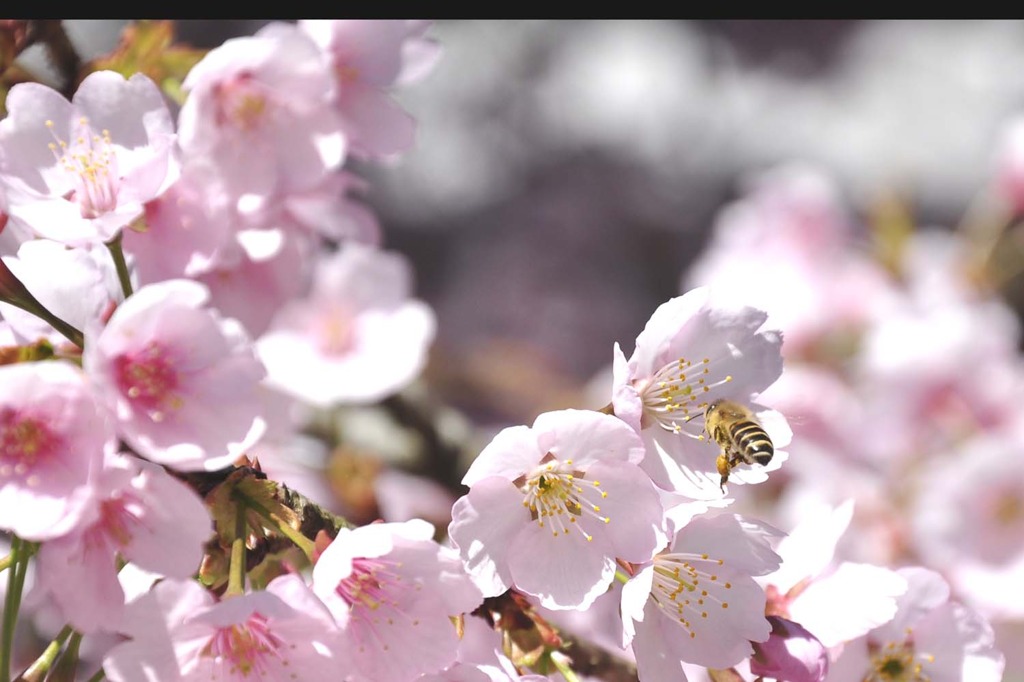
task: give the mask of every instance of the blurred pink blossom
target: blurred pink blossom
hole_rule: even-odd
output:
[[[269,384],[299,398],[324,407],[337,402],[372,402],[399,391],[415,379],[426,361],[426,353],[434,335],[435,322],[433,312],[424,303],[410,298],[412,273],[407,261],[398,254],[382,252],[360,244],[348,243],[336,254],[324,257],[317,263],[312,289],[308,296],[286,304],[274,319],[269,330],[257,341],[257,352],[267,368]]]
[[[308,681],[345,678],[349,663],[336,652],[338,634],[330,616],[298,575],[290,574],[273,579],[265,590],[217,600],[195,581],[164,580],[129,606],[126,613],[124,630],[132,639],[112,648],[102,662],[107,677],[114,682],[204,682],[209,680],[247,682],[255,678]]]
[[[342,119],[342,126],[353,153],[365,157],[386,157],[405,151],[412,145],[416,124],[411,116],[400,108],[387,92],[399,79],[403,71],[421,76],[436,60],[439,50],[436,44],[421,37],[430,24],[404,20],[302,20],[299,25],[330,58],[337,84],[336,107]]]
[[[114,446],[114,430],[97,405],[85,376],[78,368],[64,361],[46,361],[0,366],[0,528],[32,541],[48,540],[65,534],[96,513],[96,481],[105,453]]]
[[[203,554],[203,546],[213,532],[210,517],[200,499],[192,490],[157,466],[126,455],[109,457],[97,482],[96,498],[100,502],[97,518],[66,535],[43,544],[39,554],[37,574],[40,588],[57,603],[66,621],[82,632],[119,629],[125,596],[118,580],[118,558],[135,563],[141,568],[174,578],[188,579],[198,570]]]
[[[1002,679],[1004,660],[1002,654],[995,649],[992,629],[984,619],[972,610],[950,601],[948,584],[937,574],[924,568],[901,568],[899,572],[907,581],[910,589],[898,599],[897,615],[890,622],[845,645],[841,654],[831,667],[827,682],[860,682],[864,680],[906,679],[930,680],[934,682],[997,682]]]
[[[250,194],[263,197],[313,188],[339,167],[344,159],[346,141],[332,103],[336,88],[329,64],[314,42],[295,26],[274,21],[252,36],[232,39],[211,51],[189,73],[182,86],[190,93],[179,114],[180,142],[186,164],[193,158],[202,158],[212,164],[229,194],[237,198]]]

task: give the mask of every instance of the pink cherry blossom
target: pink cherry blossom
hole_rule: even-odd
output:
[[[197,174],[188,173],[188,168],[179,180],[165,193],[145,205],[144,220],[138,221],[123,233],[123,249],[134,258],[134,269],[142,285],[183,277],[193,277],[209,270],[216,263],[221,250],[232,237],[233,212],[223,199],[218,200]]]
[[[421,37],[428,26],[420,22],[396,20],[304,20],[299,25],[330,58],[337,83],[336,106],[342,120],[342,125],[353,153],[366,157],[390,156],[406,150],[412,145],[415,128],[414,120],[396,104],[387,91],[410,66],[406,63],[414,54],[420,64],[410,65],[422,75],[424,64],[431,64],[436,58],[436,45]]]
[[[471,491],[456,502],[448,532],[485,596],[495,596],[511,586],[537,597],[543,606],[555,609],[587,608],[609,585],[615,573],[617,558],[633,562],[647,562],[664,542],[661,505],[656,489],[638,465],[644,453],[639,437],[619,419],[592,411],[565,410],[541,414],[531,427],[520,426],[503,429],[479,455],[462,481]]]
[[[317,264],[312,289],[308,297],[286,304],[274,320],[269,331],[257,341],[257,350],[268,371],[268,383],[296,397],[323,406],[338,402],[373,402],[401,390],[417,376],[426,360],[426,351],[433,338],[435,325],[433,313],[424,303],[410,298],[411,270],[403,257],[350,242],[334,255],[325,257]]]
[[[369,186],[365,180],[349,172],[339,171],[328,176],[322,183],[306,191],[294,192],[278,197],[252,197],[238,208],[248,228],[268,228],[296,229],[306,234],[317,235],[336,242],[353,241],[379,247],[382,237],[378,219],[369,207],[353,197],[366,192]]]
[[[209,538],[212,528],[208,513],[196,494],[161,468],[125,455],[109,458],[97,482],[98,516],[90,525],[78,527],[68,534],[43,544],[38,557],[39,587],[55,600],[67,621],[81,632],[118,629],[125,597],[118,580],[118,557],[151,571],[174,578],[188,578],[198,570],[203,554],[203,545]]]
[[[932,566],[941,566],[962,599],[989,617],[1020,618],[1024,613],[1024,594],[1019,588],[1024,576],[1024,460],[1021,456],[1022,440],[1020,436],[994,432],[970,441],[957,451],[957,456],[935,464],[921,477],[919,494],[912,508],[912,540],[920,555]]]
[[[899,574],[907,580],[910,589],[898,599],[897,613],[892,621],[845,645],[841,654],[831,667],[827,682],[885,682],[889,680],[928,680],[932,682],[997,682],[1002,679],[1004,656],[995,648],[992,628],[982,617],[972,610],[949,600],[949,587],[938,574],[921,567],[901,568]]]
[[[460,640],[456,662],[439,673],[429,674],[416,678],[418,682],[547,682],[548,678],[537,675],[520,675],[513,664],[503,653],[500,634],[484,623],[483,619],[476,617],[468,617],[464,619],[462,636]]]
[[[770,326],[786,334],[786,358],[804,357],[849,342],[848,337],[879,316],[895,293],[885,270],[854,249],[851,221],[842,208],[835,185],[817,169],[795,164],[773,169],[756,179],[748,195],[720,212],[709,248],[685,277],[684,287],[711,286],[720,294],[767,312]]]
[[[172,119],[157,85],[139,73],[127,80],[113,71],[100,71],[85,77],[70,103],[54,90],[40,84],[26,83],[12,88],[7,99],[8,116],[0,123],[0,179],[18,190],[10,193],[10,217],[43,236],[72,245],[86,245],[112,239],[122,229],[142,214],[144,204],[160,195],[177,178],[178,166],[174,151],[175,136]]]
[[[766,471],[777,470],[787,455],[778,449],[788,444],[791,433],[782,415],[754,403],[754,397],[778,378],[782,371],[781,336],[778,332],[761,330],[767,315],[752,308],[719,304],[710,290],[701,287],[658,307],[637,339],[635,350],[628,363],[619,347],[615,346],[613,401],[615,413],[643,435],[648,454],[643,467],[661,488],[684,492],[696,498],[719,497],[720,478],[715,463],[721,448],[704,435],[704,411],[712,401],[723,398],[749,405],[775,445],[775,454],[767,466],[740,465],[732,472],[729,481],[753,483],[766,480]]]
[[[646,682],[674,682],[685,678],[682,662],[724,669],[734,665],[753,654],[751,642],[765,642],[772,629],[764,614],[765,594],[751,576],[762,575],[778,567],[780,559],[770,548],[770,543],[782,535],[774,528],[733,515],[698,516],[676,532],[669,546],[644,567],[623,587],[622,614],[626,644],[632,643],[640,678]]]
[[[326,58],[307,35],[294,26],[275,22],[263,28],[255,36],[231,39],[210,52],[190,71],[182,86],[190,93],[179,115],[180,142],[186,161],[201,158],[213,165],[228,193],[236,197],[249,194],[265,196],[309,189],[323,181],[329,172],[339,169],[345,154],[345,140],[339,119],[331,103],[336,87]]]
[[[250,336],[255,339],[266,332],[274,317],[285,304],[300,294],[307,284],[306,278],[300,275],[310,261],[310,247],[308,236],[277,229],[273,230],[242,230],[230,238],[237,245],[223,249],[218,264],[194,277],[209,288],[213,305],[224,314],[241,322]]]
[[[82,372],[63,360],[9,365],[0,367],[0,528],[28,540],[41,541],[61,536],[96,513],[95,482],[105,453],[114,443],[114,431],[96,404]]]
[[[330,611],[343,631],[343,651],[358,673],[353,679],[369,682],[404,682],[425,673],[438,672],[456,660],[458,637],[448,617],[472,610],[482,602],[480,593],[467,576],[455,552],[432,541],[433,527],[421,520],[402,523],[379,523],[351,530],[343,529],[318,559],[313,571],[313,589]]]
[[[107,678],[115,682],[204,682],[209,680],[247,682],[255,679],[309,681],[344,679],[349,665],[336,651],[338,633],[330,615],[298,575],[285,575],[272,580],[265,590],[218,600],[194,581],[165,580],[127,607],[124,630],[132,639],[111,649],[103,663]]]
[[[758,579],[769,595],[769,612],[796,622],[808,630],[826,647],[832,647],[860,636],[892,619],[896,611],[896,599],[907,590],[906,580],[893,571],[882,567],[850,562],[833,562],[833,556],[837,543],[849,525],[853,512],[853,502],[846,502],[832,512],[810,516],[778,544],[777,551],[783,560],[782,568]]]
[[[240,324],[204,307],[209,293],[203,285],[186,280],[172,280],[141,288],[118,308],[105,328],[93,334],[84,356],[85,367],[117,425],[119,433],[140,453],[159,462],[186,469],[222,466],[242,453],[262,432],[261,399],[258,390],[263,371]]]
[[[768,620],[772,627],[772,632],[767,642],[754,644],[754,653],[750,663],[752,673],[789,682],[824,682],[828,673],[829,665],[828,651],[816,637],[797,623],[792,622],[778,616],[769,616]]]

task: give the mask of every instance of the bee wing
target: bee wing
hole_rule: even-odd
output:
[[[767,433],[775,449],[783,448],[791,442],[793,433],[785,416],[776,410],[757,404],[752,404],[751,409],[758,421]]]

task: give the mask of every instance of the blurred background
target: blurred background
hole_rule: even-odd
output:
[[[850,21],[438,21],[430,33],[444,46],[443,58],[429,77],[395,93],[420,125],[417,148],[392,166],[356,168],[372,182],[367,198],[381,216],[387,246],[405,253],[415,263],[419,294],[436,309],[440,323],[433,370],[453,401],[503,420],[521,421],[539,410],[573,401],[572,391],[607,366],[613,341],[627,350],[654,307],[680,291],[680,277],[705,246],[718,210],[744,192],[751,178],[780,163],[797,160],[814,164],[834,179],[849,210],[862,214],[896,194],[922,227],[955,227],[980,189],[990,181],[1005,124],[1024,109],[1024,22]],[[251,34],[265,22],[178,21],[178,39],[198,47],[214,47],[230,36]],[[70,21],[71,37],[86,56],[110,50],[125,21]],[[494,388],[515,394],[496,398]]]

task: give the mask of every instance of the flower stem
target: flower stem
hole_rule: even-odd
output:
[[[225,595],[237,596],[244,594],[246,566],[246,547],[247,525],[246,521],[247,505],[245,499],[237,500],[236,507],[235,528],[231,548],[228,584]]]
[[[0,300],[39,317],[48,323],[77,346],[84,348],[84,338],[83,333],[56,316],[43,306],[14,274],[7,265],[0,261]]]
[[[315,547],[314,542],[292,527],[279,516],[265,508],[253,499],[246,496],[244,498],[248,506],[260,515],[264,520],[268,521],[273,529],[290,540],[307,556],[311,564],[314,563]]]
[[[2,632],[0,632],[0,681],[5,682],[10,682],[10,668],[14,631],[16,627],[22,592],[29,559],[32,553],[32,545],[14,535],[11,542],[11,559],[2,618]]]
[[[112,256],[123,294],[126,299],[132,295],[133,290],[127,265],[122,246],[122,234],[120,231],[116,237],[106,244],[106,245]]]
[[[6,556],[0,559],[0,572],[6,570],[13,562],[13,553],[11,553]]]
[[[105,675],[105,671],[101,667],[96,673],[87,680],[87,682],[99,682],[104,679]]]
[[[64,644],[74,632],[70,625],[66,625],[50,643],[42,653],[19,678],[19,682],[41,682],[57,658]],[[75,633],[79,640],[82,635]]]

